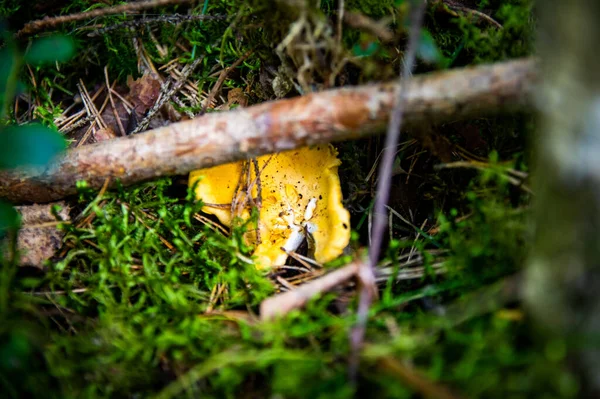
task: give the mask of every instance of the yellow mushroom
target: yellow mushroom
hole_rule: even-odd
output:
[[[190,174],[190,185],[196,184],[196,197],[204,201],[203,211],[215,215],[225,226],[232,226],[232,201],[242,205],[242,210],[236,213],[244,219],[249,215],[246,204],[260,201],[258,233],[247,237],[255,246],[254,254],[258,267],[282,266],[288,258],[287,252],[295,251],[304,240],[308,240],[314,251],[314,259],[321,263],[330,261],[341,255],[350,238],[349,212],[342,206],[342,196],[338,172],[339,161],[336,150],[330,145],[318,145],[256,158],[256,164],[239,162],[195,171]],[[256,180],[256,169],[260,178]],[[248,197],[247,192],[251,193],[252,198]]]

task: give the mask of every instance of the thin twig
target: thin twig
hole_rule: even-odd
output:
[[[285,293],[273,296],[263,301],[260,306],[260,316],[262,320],[269,320],[286,314],[305,305],[309,301],[319,295],[330,290],[355,277],[362,261],[363,260],[359,260],[327,274],[319,278],[298,287]]]
[[[151,120],[163,105],[174,95],[178,92],[192,73],[204,59],[204,54],[191,63],[185,66],[182,70],[180,79],[176,81],[173,85],[169,87],[169,81],[166,81],[161,88],[161,95],[139,124],[130,134],[134,134],[146,130]]]
[[[217,81],[214,85],[209,94],[202,109],[201,114],[204,114],[209,106],[220,90],[222,85],[229,74],[232,71],[236,68],[245,60],[251,55],[253,50],[248,50],[230,66],[222,70],[219,77]]]
[[[440,2],[449,9],[454,16],[459,16],[459,13],[467,14],[481,20],[485,21],[494,26],[500,30],[504,27],[498,22],[488,15],[480,11],[469,8],[455,2],[451,0],[444,0]],[[440,0],[433,1],[439,3]]]
[[[375,269],[380,253],[387,220],[386,215],[386,206],[389,198],[392,173],[395,156],[395,150],[398,143],[403,120],[403,115],[407,97],[409,82],[415,60],[426,2],[419,0],[412,3],[412,9],[410,35],[403,67],[401,73],[401,82],[396,91],[396,99],[388,127],[385,145],[385,149],[380,166],[379,177],[377,183],[371,246],[369,252],[369,263],[361,265],[359,273],[365,281],[362,285],[357,313],[357,322],[351,333],[350,339],[352,350],[349,367],[350,378],[354,382],[357,376],[360,358],[360,350],[362,349],[369,309],[373,300],[372,289],[368,284],[375,281]]]
[[[282,247],[281,246],[281,250],[285,252],[287,255],[291,257],[302,265],[309,269],[313,267],[311,267],[311,262],[307,261],[309,258],[297,253],[294,251],[289,251]],[[322,267],[322,265],[317,265],[318,267]]]
[[[138,19],[104,27],[87,34],[88,37],[95,37],[103,35],[114,30],[121,29],[146,27],[151,24],[162,23],[179,24],[185,22],[211,20],[221,20],[226,18],[226,15],[190,15],[173,14],[169,15],[163,15],[151,18],[144,18]]]
[[[323,264],[320,263],[315,260],[310,258],[310,257],[303,255],[300,254],[293,251],[288,251],[288,255],[292,256],[293,258],[307,267],[311,270],[315,267],[321,269],[323,268]]]
[[[54,290],[50,291],[30,292],[23,292],[26,294],[36,296],[58,295],[64,295],[70,293],[82,293],[86,292],[90,289],[88,288],[75,288],[77,289],[67,290]]]
[[[353,278],[357,277],[363,260],[359,259],[343,267],[327,273],[320,269],[310,271],[300,276],[296,276],[285,281],[293,286],[293,291],[275,295],[264,300],[260,307],[260,316],[263,321],[284,316],[290,312],[304,307],[309,301],[335,288],[343,288]],[[427,267],[423,266],[424,260],[423,255],[419,254],[410,260],[402,262],[399,267],[383,264],[377,269],[375,278],[376,284],[385,284],[391,280],[398,281],[420,279],[427,275],[439,275],[447,273],[447,269],[443,260],[438,260]],[[281,269],[293,269],[293,266],[282,266]],[[397,258],[398,262],[402,261],[407,255]],[[437,255],[435,251],[427,251],[432,255]],[[307,282],[301,286],[301,282]]]
[[[93,97],[91,100],[87,91],[80,78],[80,82],[78,85],[81,93],[82,101],[87,110],[90,115],[95,115],[94,119],[93,119],[89,128],[81,139],[77,144],[76,147],[79,147],[85,144],[90,134],[94,128],[95,123],[96,124],[101,127],[103,127],[100,122],[104,123],[102,119],[101,115],[109,101],[108,95],[104,100],[99,112],[93,102]],[[117,81],[113,82],[113,86],[117,83],[115,82]]]
[[[48,28],[53,28],[62,24],[110,15],[135,12],[147,9],[170,5],[183,4],[191,2],[191,0],[150,0],[139,2],[131,2],[111,7],[94,9],[90,11],[62,16],[50,17],[46,16],[45,18],[27,23],[17,34],[18,37],[35,33]]]
[[[109,79],[108,74],[107,66],[105,66],[104,71],[105,78],[107,91],[108,91],[108,96],[112,107],[112,111],[119,128],[121,135],[121,136],[125,136],[126,132],[123,126],[119,115],[117,111],[114,99],[113,99],[111,87]]]
[[[150,121],[156,112],[179,91],[186,84],[187,80],[204,59],[204,55],[202,55],[195,59],[192,63],[187,65],[181,70],[180,75],[176,78],[175,82],[171,87],[172,80],[166,80],[161,87],[161,92],[160,96],[141,122],[138,125],[131,134],[138,133],[147,129]],[[235,20],[229,24],[227,30],[231,29],[236,24]],[[216,47],[221,39],[219,39],[210,46]],[[151,62],[149,58],[147,62]],[[148,57],[144,57],[146,60]],[[155,71],[157,75],[159,74]]]
[[[194,214],[194,218],[210,227],[213,231],[217,231],[221,232],[224,236],[229,236],[229,232],[221,225],[200,214]]]
[[[65,124],[65,125],[58,130],[64,135],[66,135],[74,130],[79,128],[88,123],[94,120],[96,118],[92,115],[88,115],[88,116],[81,118],[80,116],[74,119],[79,119],[77,122],[73,123],[70,122]]]
[[[84,122],[81,122],[81,118],[82,118],[85,113],[82,109],[74,114],[62,120],[56,119],[55,123],[61,132],[65,134],[86,123],[92,119],[89,119],[90,115],[84,118]],[[74,101],[62,114],[59,118],[63,116],[68,114],[72,108],[79,106],[79,104],[83,103],[83,99],[80,97],[80,101]],[[102,85],[94,94],[91,98],[92,102],[96,100],[100,94],[104,91],[105,88]],[[80,119],[79,121],[76,120]]]

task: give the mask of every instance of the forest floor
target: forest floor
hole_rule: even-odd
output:
[[[351,240],[341,257],[321,265],[294,258],[283,267],[256,269],[244,234],[248,225],[225,227],[213,216],[203,214],[185,175],[168,176],[127,187],[93,190],[80,183],[78,192],[53,210],[63,221],[44,222],[59,239],[45,237],[53,255],[21,266],[18,256],[3,255],[0,289],[0,392],[11,398],[29,394],[38,397],[328,397],[575,397],[578,383],[565,368],[562,343],[541,344],[520,298],[521,275],[530,240],[530,142],[536,115],[524,111],[411,127],[402,131],[394,165],[385,240],[378,266],[378,298],[371,306],[357,378],[348,377],[353,354],[350,337],[356,319],[359,287],[353,279],[341,279],[329,290],[282,316],[267,321],[260,315],[261,303],[320,279],[330,271],[358,262],[370,244],[378,163],[385,145],[383,135],[336,143],[343,205],[350,213]],[[19,72],[19,95],[3,104],[10,108],[1,121],[2,126],[36,121],[60,132],[72,149],[203,115],[340,87],[397,80],[410,29],[409,1],[351,0],[334,2],[209,0],[152,2],[153,7],[47,23],[15,37],[4,35],[4,47],[27,53],[32,38],[71,38],[76,55],[65,62],[23,67]],[[516,59],[534,53],[535,18],[530,0],[428,1],[414,75]],[[118,6],[119,0],[59,0],[35,3],[1,0],[0,13],[12,33],[45,16],[71,16]]]

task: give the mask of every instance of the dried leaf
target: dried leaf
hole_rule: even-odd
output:
[[[147,111],[150,108],[154,105],[160,94],[161,88],[161,83],[157,78],[150,74],[146,74],[138,79],[127,83],[131,92],[127,95],[127,100],[131,102],[139,116],[143,116]]]

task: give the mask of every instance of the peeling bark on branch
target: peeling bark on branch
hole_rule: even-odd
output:
[[[129,137],[122,137],[70,150],[46,169],[0,171],[0,196],[14,202],[45,202],[57,200],[76,193],[76,181],[86,180],[91,188],[99,189],[108,177],[113,185],[118,178],[125,186],[162,176],[184,174],[193,170],[313,144],[354,139],[380,133],[385,129],[392,108],[395,84],[380,84],[332,90],[289,99],[270,102],[228,112],[210,114]],[[409,127],[424,123],[437,123],[501,111],[521,109],[529,105],[536,75],[534,60],[527,59],[503,63],[462,69],[414,77],[406,90],[405,125]]]

